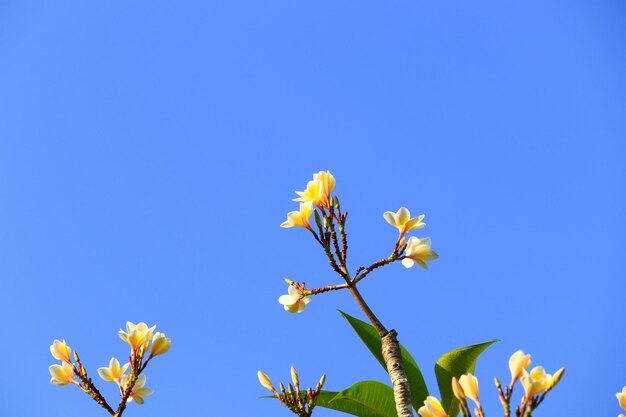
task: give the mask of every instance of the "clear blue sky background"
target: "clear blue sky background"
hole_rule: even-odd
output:
[[[503,340],[485,353],[477,368],[488,416],[502,415],[491,380],[495,375],[507,379],[509,354],[521,348],[550,371],[567,366],[565,380],[538,411],[539,416],[611,416],[619,412],[615,394],[626,382],[624,354],[626,191],[626,6],[622,0],[571,1],[222,1],[1,1],[0,7],[0,313],[2,324],[0,399],[2,416],[95,417],[107,414],[76,388],[49,385],[50,343],[62,337],[79,353],[96,380],[96,368],[128,353],[116,332],[127,320],[154,323],[173,340],[171,351],[147,369],[148,386],[157,391],[142,408],[131,404],[127,416],[247,416],[290,415],[275,402],[256,398],[265,394],[255,376],[261,368],[277,381],[288,379],[290,364],[296,365],[305,384],[313,384],[326,371],[328,389],[339,390],[361,379],[388,379],[336,310],[363,317],[346,292],[316,297],[302,315],[285,314],[276,298],[286,292],[285,276],[316,286],[338,282],[307,232],[277,227],[296,206],[291,200],[316,170],[329,169],[337,176],[337,193],[348,210],[352,269],[387,255],[397,233],[382,219],[382,212],[406,206],[415,214],[425,213],[428,226],[417,234],[431,237],[440,257],[427,272],[391,264],[362,282],[362,292],[385,325],[393,328],[418,361],[434,393],[434,362],[446,350],[495,338]],[[115,400],[113,385],[99,383],[104,395]],[[319,417],[339,414],[319,409]]]

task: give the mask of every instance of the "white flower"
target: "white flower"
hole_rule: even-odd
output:
[[[306,306],[310,301],[311,297],[304,295],[297,289],[293,285],[289,285],[288,290],[288,294],[279,297],[278,302],[283,305],[285,310],[289,312],[294,313],[300,312],[304,310]]]
[[[437,259],[438,255],[431,249],[431,242],[430,238],[426,238],[420,239],[414,236],[412,236],[408,239],[407,244],[405,257],[402,261],[402,264],[407,268],[411,268],[416,262],[425,269],[429,269],[428,268],[425,262]]]

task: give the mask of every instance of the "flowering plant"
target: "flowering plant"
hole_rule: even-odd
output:
[[[377,381],[361,381],[339,392],[317,390],[315,396],[307,397],[313,406],[305,411],[288,406],[295,414],[309,416],[315,404],[358,416],[410,417],[415,409],[421,417],[455,417],[460,411],[464,417],[485,417],[479,398],[478,380],[473,374],[477,360],[481,353],[496,340],[459,348],[442,355],[436,364],[435,369],[441,400],[430,394],[416,361],[398,341],[396,331],[387,329],[376,316],[358,289],[358,284],[376,269],[398,261],[408,269],[416,265],[428,270],[428,263],[438,258],[428,237],[407,236],[408,232],[425,227],[424,214],[412,218],[407,208],[384,212],[383,217],[392,226],[398,229],[398,236],[389,255],[367,266],[359,266],[353,274],[347,264],[348,244],[346,229],[348,213],[343,211],[338,197],[333,195],[335,180],[330,171],[320,171],[308,182],[304,191],[296,191],[299,210],[288,213],[286,221],[280,225],[284,228],[300,227],[308,230],[321,247],[332,269],[344,281],[308,289],[305,284],[287,279],[288,294],[280,296],[279,301],[287,312],[299,313],[305,310],[312,297],[329,291],[348,290],[368,320],[369,324],[341,311],[343,316],[390,376],[392,387]],[[515,417],[529,417],[561,379],[564,369],[560,369],[553,375],[546,374],[542,367],[535,367],[529,373],[530,356],[518,350],[510,358],[511,383],[503,389],[496,377],[496,388],[506,417],[511,417],[511,397],[515,383],[519,380],[525,392],[520,404],[514,408]],[[266,375],[259,370],[259,379],[262,385],[275,394],[275,398],[287,405],[285,398],[274,389]],[[469,398],[475,405],[472,415],[468,402]]]
[[[71,348],[63,341],[55,340],[50,347],[50,351],[53,357],[62,363],[49,366],[52,384],[62,386],[70,384],[74,384],[94,400],[112,416],[121,417],[125,410],[128,402],[134,401],[140,405],[144,403],[144,397],[153,394],[152,390],[144,386],[146,382],[146,376],[142,373],[153,358],[167,352],[171,344],[171,339],[167,338],[164,333],[154,333],[156,326],[149,327],[143,322],[137,324],[126,322],[126,331],[120,330],[119,335],[122,340],[129,344],[130,348],[129,362],[121,366],[119,361],[115,357],[111,358],[108,367],[98,368],[97,372],[104,381],[116,383],[119,393],[120,399],[115,409],[111,406],[97,388],[75,351],[72,362]]]

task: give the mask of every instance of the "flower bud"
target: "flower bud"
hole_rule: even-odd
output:
[[[291,376],[293,383],[296,388],[299,387],[299,380],[298,375],[294,367],[292,365],[291,368]]]
[[[565,371],[565,368],[563,367],[561,368],[555,372],[552,378],[552,382],[551,387],[553,387],[557,385],[561,379]]]
[[[170,348],[171,343],[171,339],[167,338],[164,333],[158,332],[153,336],[152,343],[150,357],[152,357],[166,353]]]
[[[326,379],[326,375],[324,374],[323,374],[320,379],[318,383],[318,390],[322,388],[324,384]]]
[[[523,350],[518,350],[510,357],[509,362],[509,366],[512,378],[511,383],[512,384],[520,378],[524,372],[524,370],[527,370],[531,362],[530,358],[530,354],[524,354]]]
[[[452,388],[454,395],[460,402],[464,402],[465,400],[465,394],[463,390],[456,377],[452,377]]]
[[[476,377],[470,373],[463,375],[459,378],[458,382],[460,386],[461,386],[466,397],[472,399],[477,405],[479,402],[478,398],[479,392],[478,381]]]
[[[275,392],[275,390],[268,375],[259,370],[257,373],[258,378],[261,385],[267,389],[273,392]]]

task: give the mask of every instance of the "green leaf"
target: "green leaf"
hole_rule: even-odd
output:
[[[427,387],[421,372],[416,362],[406,349],[400,344],[401,354],[406,374],[410,385],[411,395],[411,404],[416,410],[423,405],[424,401],[429,394]],[[382,353],[381,344],[381,339],[374,327],[367,323],[340,311],[342,315],[349,323],[364,343],[382,366],[387,371]]]
[[[458,378],[462,375],[468,373],[474,373],[475,366],[478,358],[483,351],[492,344],[500,340],[495,339],[490,341],[474,345],[459,348],[449,352],[440,357],[435,366],[435,372],[441,396],[442,404],[449,417],[456,417],[459,412],[459,403],[454,396],[451,385],[451,381],[454,376]]]
[[[392,388],[378,381],[361,381],[340,392],[325,391],[321,391],[316,402],[317,406],[328,408],[361,417],[396,417],[395,403]]]

